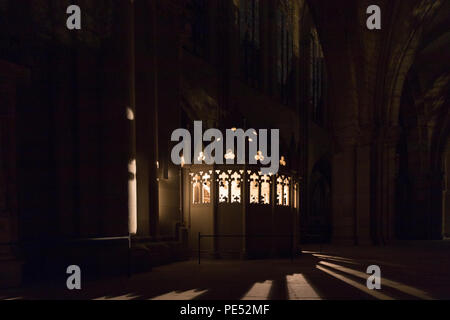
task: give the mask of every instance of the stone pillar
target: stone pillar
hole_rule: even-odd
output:
[[[356,176],[355,167],[356,163],[355,150],[353,146],[349,145],[332,156],[332,187],[332,224],[333,228],[332,233],[332,242],[340,244],[356,244],[355,233],[356,221],[355,201],[356,197],[355,190],[355,182]]]
[[[374,168],[375,190],[373,190],[374,199],[373,216],[374,241],[379,244],[384,244],[388,243],[394,239],[395,231],[395,207],[396,185],[398,170],[397,156],[396,147],[398,139],[398,132],[397,128],[389,128],[384,132],[384,136],[376,142],[376,154],[374,158],[376,162],[373,164]]]
[[[382,234],[384,243],[389,243],[394,239],[395,231],[395,211],[396,179],[398,172],[397,154],[396,149],[397,140],[396,136],[391,136],[384,142],[383,163],[383,191],[382,202],[383,200],[382,213],[383,216],[382,221],[383,225],[382,230]]]
[[[342,129],[336,137],[338,150],[332,157],[332,222],[333,228],[332,241],[336,243],[362,245],[369,245],[373,244],[372,235],[371,195],[373,191],[371,182],[372,170],[372,161],[371,130],[358,130],[354,129]]]
[[[130,176],[128,169],[130,162],[130,143],[132,139],[130,135],[130,130],[129,110],[133,101],[132,64],[130,45],[131,23],[130,9],[132,8],[130,1],[119,1],[114,26],[114,36],[105,43],[103,60],[103,84],[105,93],[102,97],[102,110],[101,114],[102,132],[102,147],[101,172],[102,182],[101,203],[103,213],[101,227],[103,236],[123,236],[129,234],[128,183]]]
[[[157,43],[157,67],[160,71],[157,78],[158,84],[158,107],[157,118],[158,129],[157,133],[159,173],[158,191],[159,195],[159,211],[156,234],[167,236],[173,236],[176,225],[180,223],[181,216],[178,201],[172,201],[180,196],[179,168],[171,162],[171,150],[174,143],[170,141],[172,132],[180,127],[182,103],[181,83],[183,66],[182,61],[182,42],[185,37],[183,19],[186,2],[179,0],[170,1],[156,1],[157,13],[157,31],[156,35]]]
[[[356,240],[359,245],[367,245],[372,244],[371,233],[371,154],[371,147],[368,143],[364,145],[358,145],[356,152],[356,158],[355,162],[356,166],[355,179],[356,186],[355,187],[356,197],[355,201],[356,209]]]
[[[28,79],[28,74],[26,70],[15,65],[0,60],[0,288],[20,285],[22,272],[21,267],[22,263],[17,257],[13,249],[17,246],[11,243],[18,242],[18,223],[16,173],[16,146],[15,127],[17,86],[19,82]]]
[[[156,235],[157,231],[158,215],[158,197],[157,168],[156,164],[157,158],[157,131],[158,127],[156,110],[157,106],[157,79],[158,71],[156,65],[156,10],[154,1],[139,0],[135,0],[135,56],[136,116],[135,122],[136,128],[137,176],[137,191],[138,211],[137,234],[140,236]]]

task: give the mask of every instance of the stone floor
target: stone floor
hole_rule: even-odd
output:
[[[134,275],[130,278],[115,278],[84,283],[81,290],[68,291],[65,283],[48,286],[5,290],[0,291],[0,299],[187,299],[377,299],[450,299],[450,241],[432,242],[403,243],[387,247],[346,247],[309,245],[303,247],[303,253],[295,258],[293,262],[289,260],[203,260],[200,265],[194,260],[172,264],[154,268],[151,272]],[[381,290],[369,290],[366,286],[367,277],[366,270],[369,265],[378,265],[382,271]]]

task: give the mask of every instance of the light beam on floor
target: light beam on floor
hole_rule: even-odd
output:
[[[357,265],[362,264],[354,261],[356,260],[341,257],[333,256],[318,254],[313,254],[313,256],[318,258],[321,259],[328,260],[345,263]]]
[[[350,285],[372,296],[377,299],[384,300],[394,300],[394,298],[388,295],[382,293],[376,290],[371,290],[369,289],[365,286],[353,280],[338,273],[323,267],[320,265],[316,265],[316,268]]]
[[[286,283],[288,291],[289,300],[321,300],[321,298],[314,289],[305,278],[302,274],[296,274],[292,275],[286,275]]]
[[[428,300],[432,300],[433,298],[423,291],[419,289],[394,281],[381,277],[381,285],[390,287],[407,294],[421,299]],[[335,269],[355,276],[364,279],[368,279],[368,274],[358,271],[342,266],[327,262],[321,260],[320,264],[330,267]]]
[[[209,290],[205,290],[191,289],[192,290],[182,291],[183,292],[178,291],[174,291],[158,296],[154,297],[148,300],[191,300],[207,292]]]
[[[92,300],[133,300],[139,297],[138,295],[134,295],[129,293],[129,294],[122,295],[113,297],[109,297],[105,296],[98,298]]]
[[[271,290],[273,281],[269,280],[267,280],[261,283],[255,283],[252,287],[241,299],[242,300],[266,300],[269,298],[270,290]]]

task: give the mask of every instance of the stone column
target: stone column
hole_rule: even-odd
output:
[[[332,242],[342,244],[356,244],[356,226],[357,220],[356,213],[356,168],[357,154],[355,144],[356,131],[349,129],[341,129],[336,136],[336,151],[333,155],[331,160],[332,174],[331,198],[332,206],[332,223],[333,227],[332,234]]]
[[[398,172],[398,168],[396,147],[398,139],[398,129],[393,127],[385,130],[383,136],[376,142],[376,154],[374,158],[374,168],[375,190],[373,190],[374,199],[373,216],[373,233],[375,242],[379,244],[384,244],[388,243],[394,239],[395,231],[395,207],[396,183]]]
[[[355,201],[356,209],[356,240],[359,245],[367,245],[372,244],[371,233],[371,173],[370,175],[371,167],[371,148],[370,144],[361,144],[357,146],[355,165],[356,165],[355,180],[356,185],[355,187],[356,197]]]
[[[158,128],[157,115],[157,77],[158,73],[156,61],[156,10],[154,1],[140,0],[135,0],[135,61],[136,65],[135,70],[136,117],[135,121],[136,129],[137,171],[137,193],[138,210],[137,233],[140,236],[157,235],[158,213],[158,197],[157,168],[156,164],[157,158],[157,132]]]
[[[355,213],[356,215],[355,206],[355,149],[350,147],[332,156],[332,222],[333,220],[332,242],[342,244],[355,244]]]
[[[18,286],[21,281],[21,262],[17,257],[13,249],[18,245],[12,243],[18,242],[18,225],[16,171],[16,145],[15,128],[17,85],[28,78],[28,72],[23,68],[0,60],[0,287]]]

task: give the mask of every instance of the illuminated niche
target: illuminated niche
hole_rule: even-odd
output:
[[[255,173],[253,173],[250,177],[250,198],[249,200],[251,204],[258,204],[259,202],[259,187],[260,183],[259,180],[259,176]],[[251,173],[251,171],[248,172]]]
[[[205,173],[202,178],[202,183],[203,181],[202,188],[202,197],[203,203],[210,203],[211,191],[211,183],[210,178],[211,178],[210,174],[206,173]]]
[[[289,206],[290,194],[289,195],[290,189],[290,177],[286,177],[283,175],[279,175],[281,176],[277,176],[276,183],[276,204],[282,206]]]
[[[277,182],[276,187],[276,204],[278,205],[282,205],[283,203],[283,178],[280,176],[279,176],[276,181]]]
[[[219,176],[219,203],[225,203],[229,202],[229,176],[226,172],[222,172]]]
[[[206,173],[200,172],[192,175],[192,204],[209,204],[211,201],[211,173]]]
[[[265,204],[270,204],[270,187],[271,181],[270,176],[266,175],[263,175],[261,178],[261,194],[260,203]]]
[[[260,171],[258,175],[257,173],[253,173],[249,170],[248,172],[249,176],[248,183],[249,181],[249,190],[250,188],[249,196],[250,194],[249,200],[250,204],[270,204],[270,184],[271,178],[267,175],[262,175]]]
[[[231,202],[234,203],[241,203],[241,174],[237,173],[239,172],[234,172],[231,176]]]
[[[193,204],[200,204],[201,202],[201,178],[199,174],[197,174],[193,176],[192,181],[192,190],[193,200]]]
[[[289,206],[289,194],[290,178],[285,178],[284,181],[284,186],[283,201],[283,205],[285,206]]]

